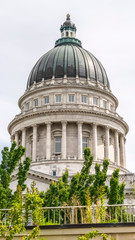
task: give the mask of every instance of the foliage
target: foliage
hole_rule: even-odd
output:
[[[31,190],[27,189],[27,191],[25,195],[25,201],[24,205],[25,209],[25,216],[26,222],[28,225],[29,217],[31,217],[32,219],[33,226],[34,225],[40,225],[42,221],[43,217],[43,210],[42,212],[43,201],[39,195],[39,191],[38,190],[35,186],[35,185],[34,181],[31,186]],[[30,212],[32,214],[29,216]]]
[[[66,202],[67,202],[69,197],[69,193],[68,176],[68,171],[66,170],[62,177],[62,178],[59,179],[58,182],[51,182],[50,186],[46,193],[41,192],[40,196],[42,197],[43,195],[44,199],[44,206],[61,206]]]
[[[69,198],[70,198],[75,195],[78,196],[80,201],[81,205],[85,205],[86,203],[86,191],[89,187],[91,183],[92,184],[94,176],[90,175],[90,170],[93,160],[93,156],[89,148],[85,148],[84,153],[84,163],[80,173],[78,173],[72,177],[70,185],[69,194]]]
[[[119,169],[115,169],[110,180],[110,188],[108,192],[108,204],[123,204],[124,200],[124,192],[125,186],[124,182],[120,184],[119,181]]]
[[[22,201],[22,190],[20,186],[18,186],[14,199],[12,203],[11,209],[9,211],[8,221],[6,221],[6,223],[3,221],[0,222],[0,235],[6,239],[7,240],[11,240],[14,238],[15,234],[19,234],[23,232],[24,232],[24,236],[23,236],[22,240],[27,240],[36,239],[39,235],[39,225],[41,221],[41,211],[40,211],[42,207],[42,200],[39,196],[37,189],[35,188],[35,184],[33,183],[30,190],[28,191],[27,191],[25,199],[26,203]],[[31,213],[33,223],[37,225],[35,228],[33,228],[31,233],[28,233],[26,236],[26,231],[25,226],[27,221],[26,214],[24,214],[24,206],[26,207],[26,205],[29,204],[29,210],[33,211]],[[28,209],[26,208],[26,212]],[[31,197],[30,195],[31,193]]]
[[[12,204],[12,206],[9,212],[8,220],[9,221],[5,223],[1,221],[0,228],[0,232],[1,236],[5,238],[7,240],[11,240],[13,239],[15,234],[23,232],[25,229],[24,223],[25,224],[24,218],[22,212],[22,194],[21,189],[19,186],[16,193],[16,195]]]
[[[40,230],[38,225],[37,227],[33,228],[32,232],[29,234],[28,232],[27,236],[23,236],[22,239],[23,240],[32,240],[36,239],[39,235],[39,232]],[[44,240],[45,240],[45,239],[44,238]]]
[[[40,196],[44,199],[44,206],[53,207],[51,206],[74,205],[87,205],[87,199],[86,195],[87,190],[90,193],[91,203],[97,203],[97,205],[100,205],[100,216],[102,210],[102,216],[105,215],[103,205],[105,196],[109,197],[109,204],[123,203],[124,197],[124,191],[125,183],[119,184],[119,169],[115,170],[110,181],[110,189],[106,184],[108,165],[109,167],[109,162],[106,158],[103,162],[102,170],[101,168],[101,164],[96,163],[95,168],[95,174],[93,175],[90,174],[90,169],[92,165],[93,161],[93,156],[89,148],[85,148],[84,153],[84,163],[80,173],[79,172],[73,176],[68,183],[68,171],[66,171],[60,179],[56,182],[51,182],[50,186],[46,193],[41,192]],[[103,222],[103,217],[102,220]]]
[[[90,196],[89,190],[87,190],[86,193],[86,202],[87,206],[86,219],[87,223],[92,223],[92,211],[91,206],[92,202]]]
[[[25,148],[24,147],[20,145],[17,148],[17,145],[15,141],[14,141],[10,149],[8,147],[4,147],[4,148],[2,151],[2,160],[0,166],[0,209],[5,208],[10,208],[11,206],[11,204],[14,198],[14,194],[12,194],[12,190],[10,188],[11,176],[17,165],[17,164],[25,152]],[[25,185],[24,183],[26,179],[27,173],[29,169],[30,162],[30,158],[26,158],[26,159],[23,164],[21,162],[19,166],[18,185],[20,184],[23,190],[25,189]]]
[[[103,162],[103,168],[101,171],[100,167],[101,169],[101,164],[96,163],[95,168],[95,172],[93,185],[90,188],[90,194],[93,199],[94,203],[100,199],[98,198],[102,196],[101,195],[104,191],[104,195],[106,192],[107,194],[108,188],[105,184],[107,177],[107,173],[109,162],[106,158]]]
[[[98,236],[102,237],[102,240],[116,240],[113,238],[108,236],[107,234],[103,233],[99,233],[99,231],[98,230],[94,230],[90,232],[85,234],[85,235],[82,236],[77,239],[80,240],[85,240],[94,239]]]
[[[102,185],[101,187],[100,185],[100,190],[99,197],[96,203],[96,220],[97,224],[98,222],[102,223],[106,221],[106,211],[104,206],[105,198],[105,190]]]
[[[23,162],[19,163],[18,174],[17,178],[18,180],[18,185],[21,186],[23,192],[25,190],[26,186],[26,184],[24,183],[27,179],[27,173],[29,169],[31,161],[31,160],[28,156]]]

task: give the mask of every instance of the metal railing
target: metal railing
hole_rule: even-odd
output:
[[[75,224],[96,223],[103,223],[116,222],[120,223],[127,222],[135,222],[135,205],[133,204],[119,204],[115,205],[106,205],[100,206],[102,205],[82,206],[71,206],[49,207],[43,207],[43,219],[41,225],[49,224]],[[0,209],[0,223],[8,223],[9,225],[10,217],[10,209]],[[29,225],[33,225],[32,220],[32,214],[30,211],[29,216],[28,226]],[[25,215],[25,211],[24,209],[24,213]]]
[[[131,205],[123,204],[118,204],[116,205],[106,205],[100,206],[102,205],[82,206],[73,206],[53,207],[44,207],[43,210],[44,214],[44,218],[46,222],[50,222],[50,221],[55,224],[74,224],[95,223],[116,222],[135,222],[135,205],[129,204]]]

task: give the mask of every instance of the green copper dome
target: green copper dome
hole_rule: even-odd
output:
[[[100,61],[89,52],[81,47],[81,41],[75,38],[76,29],[75,25],[71,23],[69,15],[67,15],[67,20],[61,27],[62,38],[57,40],[55,44],[55,47],[42,56],[37,62],[33,68],[29,76],[27,86],[28,87],[32,86],[35,82],[37,83],[42,81],[42,79],[47,80],[53,78],[57,81],[57,79],[66,77],[68,78],[72,78],[72,81],[75,81],[75,78],[78,77],[84,80],[84,81],[88,79],[92,81],[99,82],[105,86],[110,87],[107,75]]]

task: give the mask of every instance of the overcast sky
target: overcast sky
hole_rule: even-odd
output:
[[[76,24],[77,30],[77,36],[82,42],[83,47],[91,52],[101,61],[107,72],[113,94],[119,99],[119,106],[117,111],[124,119],[128,124],[130,129],[128,134],[126,143],[127,167],[130,171],[135,172],[135,96],[135,0],[67,0],[9,0],[0,0],[0,152],[4,146],[10,146],[10,139],[7,131],[7,127],[9,123],[19,111],[17,103],[20,96],[24,93],[29,73],[37,60],[47,51],[54,47],[55,42],[60,36],[60,26],[65,20],[67,13],[70,13],[72,21]]]

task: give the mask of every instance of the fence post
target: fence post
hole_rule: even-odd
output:
[[[74,207],[72,205],[72,224],[74,224]]]

